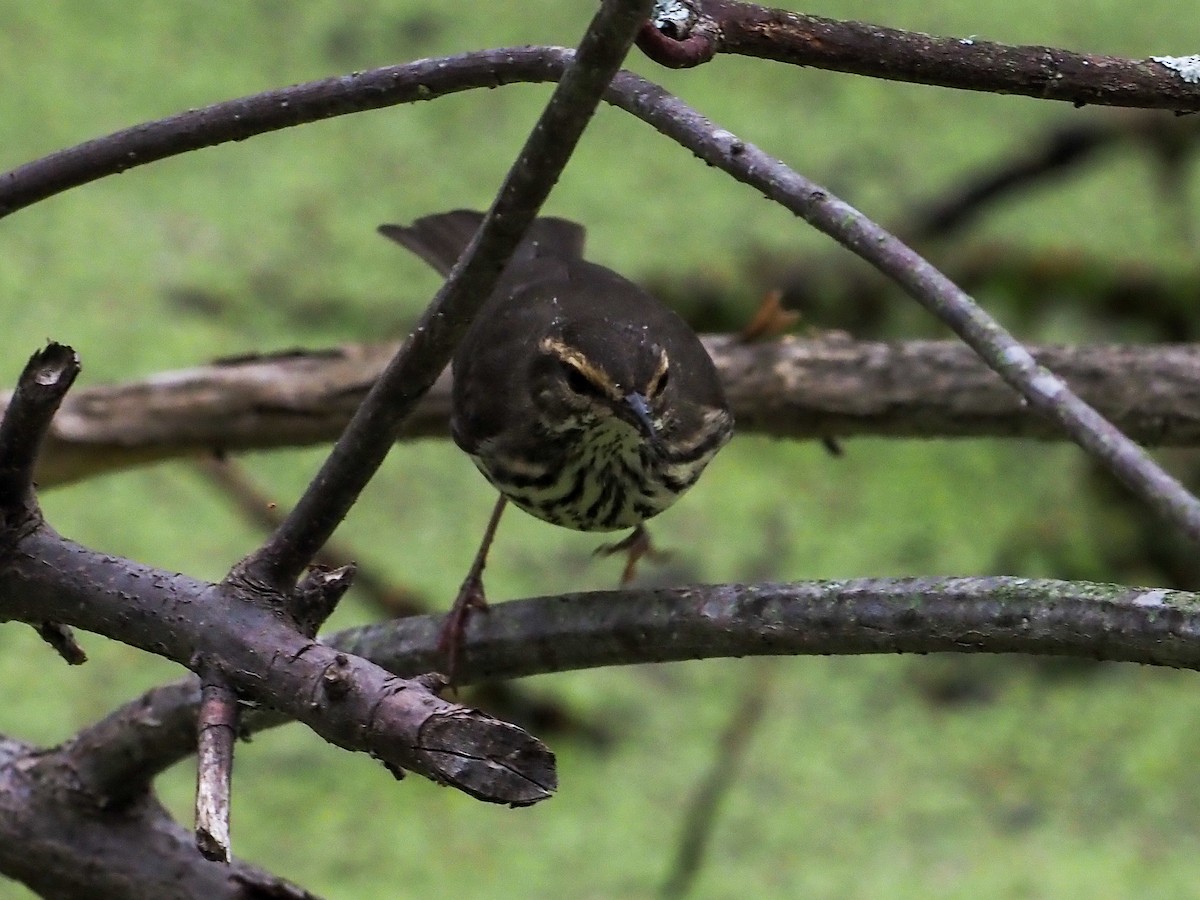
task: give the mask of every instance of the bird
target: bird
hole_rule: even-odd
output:
[[[566,219],[544,216],[534,221],[456,349],[452,357],[451,437],[500,494],[480,547],[443,628],[439,644],[447,656],[452,679],[470,610],[487,608],[482,579],[487,553],[507,502],[546,522],[585,533],[633,529],[625,540],[599,548],[602,553],[628,552],[622,583],[632,578],[638,558],[653,551],[644,523],[673,505],[732,436],[734,421],[716,367],[701,341],[680,316],[638,285],[609,268],[584,259],[585,227]],[[484,220],[481,212],[459,209],[418,218],[409,225],[382,224],[377,231],[416,254],[444,276],[448,274]]]

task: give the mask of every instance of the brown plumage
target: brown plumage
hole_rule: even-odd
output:
[[[703,345],[678,315],[633,283],[613,271],[583,259],[585,230],[566,219],[540,218],[533,225],[458,348],[453,359],[452,435],[502,495],[541,520],[582,531],[608,531],[632,527],[631,553],[646,550],[642,523],[672,505],[694,482],[732,433],[733,421],[716,371]],[[458,210],[417,219],[411,226],[383,225],[379,231],[419,255],[444,275],[449,272],[482,221],[482,213]],[[481,557],[463,589],[458,606],[482,603]]]

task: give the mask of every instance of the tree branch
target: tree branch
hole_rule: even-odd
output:
[[[37,477],[43,488],[163,459],[317,444],[334,440],[397,345],[349,345],[332,350],[267,355],[156,375],[144,381],[77,389],[67,397],[53,422],[38,463]],[[718,367],[737,418],[739,432],[802,440],[828,437],[879,436],[920,438],[1003,437],[1061,440],[1067,436],[1054,423],[1031,411],[969,348],[957,341],[862,342],[834,336],[741,344],[721,335],[703,338]],[[1160,446],[1199,446],[1200,434],[1200,345],[1157,345],[1029,346],[1036,361],[1059,374],[1081,397],[1139,443]],[[448,438],[450,376],[445,372],[403,425],[400,438]]]
[[[303,721],[331,742],[422,773],[485,799],[521,804],[544,798],[555,785],[550,753],[521,731],[434,697],[419,683],[398,681],[374,664],[309,638],[347,584],[349,571],[306,580],[303,629],[278,615],[301,571],[348,510],[394,440],[402,420],[433,381],[566,161],[647,6],[605,2],[575,57],[556,49],[518,58],[537,79],[564,77],[475,240],[408,343],[379,378],[314,484],[270,542],[218,586],[95,553],[58,536],[39,519],[31,481],[38,444],[74,374],[68,364],[28,368],[0,429],[0,505],[5,517],[0,575],[0,617],[40,622],[48,615],[201,669],[227,706],[237,692],[275,708],[255,719],[259,728],[285,715]],[[1200,598],[1183,592],[1010,579],[911,579],[783,585],[723,586],[543,598],[506,604],[471,623],[460,673],[465,681],[628,662],[746,654],[963,651],[1056,653],[1200,668]],[[240,865],[216,878],[191,852],[182,870],[187,837],[145,790],[151,767],[194,745],[179,738],[179,717],[195,725],[194,688],[174,686],[119,711],[53,752],[0,739],[0,867],[49,896],[74,896],[97,888],[162,896],[183,885],[194,896],[231,896],[244,889],[301,897],[303,893]],[[1193,537],[1200,536],[1200,504],[1082,402],[937,272],[854,210],[634,76],[620,75],[608,95],[706,159],[778,200],[888,273],[961,334],[1004,378]],[[463,72],[502,84],[507,60],[481,56],[450,72],[437,60],[391,70],[391,84],[368,100],[357,78],[331,80],[294,110],[281,92],[228,104],[92,142],[0,176],[0,216],[76,184],[155,158],[304,121],[433,95],[419,72],[446,91],[463,89]],[[423,617],[333,638],[403,672],[432,668],[439,620]],[[747,20],[742,51],[766,56],[785,26]],[[28,388],[48,374],[61,388],[52,403],[30,404]],[[1047,87],[1078,61],[1064,57],[1048,61],[1041,95],[1066,100]],[[1126,96],[1105,81],[1100,89],[1109,103]],[[130,852],[150,835],[156,853]],[[111,865],[117,857],[140,868],[131,872]],[[998,66],[1007,58],[988,45]]]
[[[54,750],[73,774],[73,787],[87,797],[88,804],[99,808],[122,808],[148,793],[155,777],[177,762],[196,752],[197,713],[201,697],[199,678],[190,677],[185,680],[157,687],[111,712],[102,719],[82,730]],[[193,835],[189,842],[195,856],[195,843]]]
[[[55,343],[50,343],[29,359],[0,421],[0,546],[41,526],[43,521],[36,497],[33,480],[35,464],[54,416],[81,369],[78,358],[71,348]],[[38,635],[70,665],[79,665],[86,661],[86,655],[69,627],[57,621],[32,621]]]
[[[204,898],[208,900],[247,900],[253,898],[284,900],[317,900],[313,894],[238,859],[228,864],[211,863],[198,854],[191,834],[174,821],[164,807],[147,792],[132,797],[118,808],[98,806],[93,797],[79,790],[70,752],[49,751],[8,739],[0,739],[0,871],[49,900],[151,898]]]
[[[637,81],[641,89],[619,93],[615,101],[623,108],[637,109],[637,115],[708,163],[762,192],[884,273],[954,332],[1027,401],[1032,409],[1057,423],[1080,445],[1161,516],[1194,542],[1200,542],[1200,502],[1150,458],[1148,454],[1076,395],[1060,378],[1039,364],[1019,342],[971,298],[913,250],[845,202],[755,147],[713,124],[667,92],[623,72],[613,86]]]
[[[76,625],[205,672],[208,681],[291,714],[340,747],[368,751],[394,769],[409,768],[487,801],[523,804],[546,798],[554,787],[553,757],[544,746],[519,729],[431,695],[428,685],[399,681],[376,666],[316,643],[293,620],[278,613],[284,604],[278,596],[203,582],[90,550],[60,537],[43,521],[30,480],[37,446],[80,366],[70,347],[52,344],[26,365],[0,427],[0,468],[4,482],[0,502],[0,621],[53,622],[50,632],[57,639],[67,634],[61,625]],[[303,580],[298,595],[306,600],[304,625],[314,631],[347,581],[342,572]],[[94,785],[84,788],[101,798]]]
[[[456,63],[446,68],[447,59],[434,58],[300,84],[208,106],[132,127],[48,155],[0,175],[0,218],[76,186],[176,155],[332,117],[418,101],[473,88],[492,88],[515,82],[557,80],[571,54],[566,48],[493,49],[452,58]]]
[[[469,625],[462,666],[463,683],[611,665],[757,655],[965,652],[1048,654],[1200,669],[1200,594],[1162,589],[1008,577],[871,579],[744,585],[736,584],[567,594],[498,604]],[[434,654],[439,617],[424,616],[378,624],[332,636],[330,642],[400,673],[425,670]]]
[[[5,548],[8,563],[0,572],[0,619],[37,620],[48,617],[127,643],[190,667],[201,661],[216,666],[238,695],[282,710],[341,748],[367,752],[394,768],[406,768],[491,802],[526,804],[546,798],[554,788],[553,759],[547,748],[518,728],[440,699],[416,683],[399,681],[379,667],[308,639],[262,598],[88,550],[42,527]],[[337,690],[330,689],[330,673],[339,674]]]
[[[1138,60],[1079,53],[1043,46],[1011,46],[977,39],[939,37],[852,21],[841,21],[729,0],[673,0],[659,5],[687,10],[662,22],[661,28],[647,27],[639,37],[638,46],[650,58],[670,68],[691,67],[711,60],[718,53],[736,54],[889,80],[1070,102],[1078,106],[1093,104],[1123,107],[1159,108],[1183,112],[1200,111],[1200,85],[1193,73],[1200,69],[1200,61],[1175,60],[1165,57]]]
[[[33,487],[34,466],[41,446],[55,414],[81,369],[78,358],[71,348],[55,343],[51,343],[30,358],[20,376],[17,387],[10,398],[0,425],[0,509],[4,515],[3,528],[18,529],[24,527],[28,520],[39,518]]]
[[[596,667],[723,657],[939,652],[1049,654],[1200,670],[1200,594],[1154,588],[994,576],[967,578],[863,579],[773,584],[700,585],[669,589],[633,589],[550,596],[493,604],[488,615],[472,618],[465,636],[457,680],[463,685]],[[184,736],[194,725],[199,692],[195,679],[153,689],[77,735],[71,742],[88,746],[87,769],[117,786],[127,777],[139,784],[193,752]],[[324,638],[330,648],[364,657],[402,677],[430,670],[441,657],[437,645],[442,616],[419,616],[343,631]],[[285,723],[287,718],[269,710],[247,711],[241,724],[250,733]]]
[[[182,153],[329,118],[418,101],[476,88],[493,88],[511,83],[556,81],[573,55],[561,46],[494,49],[385,67],[268,91],[141,124],[54,153],[0,174],[0,218],[73,187]],[[1182,80],[1180,73],[1160,63],[1078,55],[1047,48],[1011,48],[972,39],[933,39],[917,34],[782,12],[819,36],[826,27],[825,40],[802,40],[789,28],[738,31],[739,53],[756,46],[757,39],[769,50],[771,37],[800,44],[807,56],[802,64],[903,80],[918,80],[959,88],[1043,96],[1053,83],[1054,100],[1192,111],[1200,109],[1200,86]],[[930,59],[922,48],[929,43],[952,58],[943,80],[903,78],[905,69],[919,68],[923,76],[935,75],[920,68]],[[1072,59],[1069,73],[1038,69],[1038,60]],[[862,57],[851,70],[846,45],[861,46]],[[877,71],[892,65],[896,72]]]
[[[1076,396],[1061,380],[1039,364],[1003,328],[920,256],[856,210],[755,147],[720,129],[660,88],[624,71],[614,77],[605,98],[644,120],[710,164],[765,193],[884,272],[948,325],[1039,412],[1057,423],[1163,517],[1195,541],[1200,539],[1200,503],[1140,449]],[[350,425],[346,441],[334,449],[312,495],[293,510],[293,527],[286,524],[241,573],[265,584],[282,583],[286,574],[295,575],[331,532],[385,454],[388,442],[398,433],[398,425],[445,364],[474,307],[463,299],[460,310],[448,316],[440,309],[444,298],[489,287],[505,253],[490,258],[490,249],[474,264],[475,240],[460,271],[476,274],[464,281],[457,275],[448,281],[415,334],[416,353],[402,354],[380,379],[377,397],[396,400],[387,406],[365,401],[359,426]],[[496,237],[492,250],[515,244],[524,226],[514,218],[512,231]],[[352,440],[361,431],[380,435],[379,441],[351,450]],[[549,52],[540,57],[549,74],[569,55]],[[359,476],[334,480],[327,477],[331,472],[348,473],[351,460],[361,464]],[[12,188],[12,177],[0,176],[0,209],[4,209],[6,185]],[[467,57],[445,63],[473,71]],[[123,141],[137,144],[126,132]],[[532,217],[537,207],[522,211]],[[480,233],[488,233],[490,218]],[[455,82],[442,82],[444,90]]]
[[[1200,669],[1200,595],[1162,589],[998,577],[986,578],[870,579],[786,584],[698,586],[667,590],[632,590],[546,597],[498,604],[469,625],[459,674],[464,683],[599,666],[751,655],[965,652],[1052,654]],[[87,764],[116,780],[124,766],[137,781],[151,776],[190,751],[178,735],[194,718],[198,692],[194,683],[159,687],[79,735],[71,745],[87,744]],[[329,642],[346,652],[362,654],[400,674],[427,670],[437,654],[438,617],[416,617],[331,635]],[[247,714],[245,725],[251,731],[280,724],[285,719],[269,712]]]
[[[195,797],[194,837],[197,847],[204,859],[228,864],[231,851],[230,824],[231,786],[239,713],[236,695],[224,677],[214,672],[214,667],[201,665],[201,699],[197,717],[197,785]]]

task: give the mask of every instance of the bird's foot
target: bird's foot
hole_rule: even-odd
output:
[[[473,610],[487,611],[488,607],[484,592],[482,577],[490,547],[493,541],[497,527],[507,502],[502,493],[497,499],[474,560],[440,631],[437,646],[438,650],[445,658],[447,683],[453,688],[456,684],[458,665],[470,615]]]
[[[439,633],[437,645],[439,653],[443,655],[445,662],[445,673],[449,686],[455,687],[459,661],[468,622],[472,612],[476,610],[486,612],[488,608],[480,573],[473,569],[464,581]]]
[[[782,304],[782,291],[772,290],[765,294],[758,308],[736,338],[736,342],[746,344],[776,338],[790,330],[802,319],[799,312],[785,308]]]
[[[609,556],[624,552],[627,556],[621,579],[621,586],[629,584],[635,576],[638,562],[644,557],[653,561],[663,561],[670,557],[670,552],[658,549],[653,545],[648,530],[639,523],[629,535],[616,543],[603,545],[594,550],[594,555]]]

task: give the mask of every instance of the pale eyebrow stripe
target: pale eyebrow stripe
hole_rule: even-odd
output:
[[[654,374],[648,383],[646,392],[648,396],[654,393],[662,379],[666,374],[669,368],[669,358],[666,350],[660,348],[660,355],[659,364]]]
[[[541,348],[557,357],[563,362],[578,370],[582,375],[603,391],[613,400],[621,400],[621,394],[617,387],[604,370],[593,364],[579,351],[554,338],[546,337],[541,343]]]

